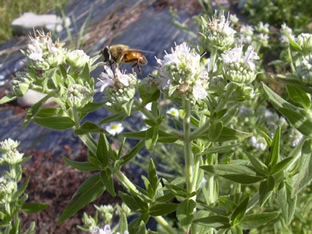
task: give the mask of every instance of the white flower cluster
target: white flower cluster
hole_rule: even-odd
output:
[[[255,28],[249,25],[242,25],[240,29],[239,40],[237,41],[241,44],[246,44],[250,45],[254,42],[255,42],[260,45],[266,47],[268,46],[269,34],[270,33],[269,28],[269,24],[264,24],[263,22],[259,22],[259,24],[255,26]]]
[[[208,85],[208,73],[201,64],[200,59],[200,55],[195,52],[196,51],[190,49],[185,42],[179,45],[177,45],[171,49],[171,53],[166,53],[163,60],[156,58],[158,64],[160,65],[159,70],[159,77],[160,89],[168,91],[170,97],[173,93],[183,95],[190,95],[195,101],[200,99],[204,99],[207,95],[206,89]]]
[[[130,101],[134,96],[136,91],[137,81],[137,77],[132,74],[126,74],[125,72],[121,72],[117,67],[113,72],[111,68],[105,65],[104,68],[105,72],[101,73],[96,84],[97,91],[104,92],[104,97],[106,102],[106,106],[110,111],[114,112],[118,112],[122,109],[122,105]]]
[[[6,175],[2,175],[0,178],[0,204],[3,203],[10,202],[11,199],[10,198],[13,192],[14,193],[17,189],[17,185],[16,181],[15,181],[10,177]]]
[[[103,229],[102,229],[98,227],[93,228],[91,232],[93,234],[114,234],[113,230],[112,232],[110,225],[105,225]],[[128,231],[124,231],[124,233],[122,234],[129,234],[129,232]],[[119,234],[121,233],[117,232],[115,234]]]
[[[248,47],[245,53],[243,51],[243,46],[239,46],[227,51],[225,51],[222,57],[222,61],[224,66],[224,74],[225,76],[228,80],[240,83],[248,83],[252,82],[255,78],[257,73],[256,70],[255,60],[258,60],[259,58],[257,54],[254,50],[252,46],[248,46]]]
[[[250,138],[250,142],[253,147],[257,150],[260,151],[264,151],[266,149],[267,145],[265,139],[262,137],[257,137],[253,136]]]
[[[207,42],[208,42],[209,46],[211,46],[218,49],[223,50],[227,49],[233,45],[235,41],[235,35],[236,31],[231,27],[230,14],[229,14],[225,17],[223,12],[222,11],[219,15],[217,11],[216,10],[215,15],[207,22],[202,16],[202,35]]]
[[[280,31],[281,35],[281,41],[283,45],[287,45],[287,46],[289,45],[289,41],[288,37],[289,37],[293,40],[295,40],[295,37],[291,28],[290,28],[284,23],[281,27]]]
[[[301,35],[300,33],[296,39],[297,44],[302,48],[302,52],[305,54],[312,53],[312,34],[308,33],[301,33]]]
[[[13,140],[9,138],[9,139],[0,142],[0,151],[2,152],[2,156],[0,159],[0,164],[6,164],[13,165],[18,164],[22,162],[23,154],[18,152],[16,149],[19,144],[19,142]]]
[[[76,50],[68,52],[67,50],[63,48],[63,44],[58,42],[53,42],[49,33],[47,34],[38,30],[34,36],[35,37],[30,37],[30,42],[27,49],[24,53],[28,58],[28,63],[36,69],[43,70],[47,70],[51,68],[55,67],[66,62],[70,65],[74,67],[82,67],[89,62],[89,56],[86,55],[84,51],[80,50]]]
[[[65,61],[66,50],[61,47],[63,46],[60,42],[53,43],[50,34],[46,34],[43,32],[38,31],[34,37],[30,37],[30,43],[28,44],[28,48],[25,53],[28,58],[29,63],[37,69],[44,70],[48,70],[49,68],[57,66],[61,64]]]
[[[299,62],[297,66],[296,65],[296,70],[295,74],[302,83],[311,85],[312,83],[312,54],[308,54],[310,55],[302,56],[299,60]]]

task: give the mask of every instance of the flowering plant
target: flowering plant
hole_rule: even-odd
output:
[[[200,51],[193,49],[185,42],[175,46],[161,58],[156,58],[159,66],[153,74],[139,80],[136,74],[122,71],[117,64],[96,62],[99,57],[91,58],[82,51],[71,51],[64,49],[61,43],[52,41],[49,34],[38,33],[31,41],[28,50],[24,52],[27,59],[27,72],[19,73],[12,82],[9,95],[1,99],[2,103],[24,95],[30,88],[46,95],[29,109],[24,123],[25,127],[31,122],[57,130],[73,129],[74,134],[88,147],[88,161],[78,162],[64,157],[64,162],[80,171],[95,171],[79,188],[58,219],[60,224],[107,191],[113,196],[117,196],[114,185],[115,178],[124,188],[118,195],[135,216],[128,225],[124,212],[118,212],[124,224],[111,228],[106,215],[104,228],[98,226],[97,219],[84,215],[85,225],[80,229],[101,233],[110,233],[114,230],[123,233],[145,233],[148,221],[152,218],[158,223],[158,230],[167,233],[176,233],[182,231],[186,233],[241,233],[245,230],[257,229],[266,224],[273,224],[286,228],[293,218],[299,192],[306,187],[311,180],[307,163],[312,152],[310,135],[312,128],[309,91],[310,67],[310,37],[305,35],[295,38],[288,36],[290,54],[294,57],[292,66],[295,70],[283,79],[293,85],[287,86],[290,97],[295,104],[290,103],[280,97],[264,84],[261,91],[257,80],[260,59],[257,52],[264,45],[258,44],[256,50],[250,42],[244,45],[230,24],[230,15],[216,14],[211,18],[201,18],[201,49],[211,54],[204,59]],[[135,185],[121,169],[143,153],[157,151],[158,145],[169,145],[182,155],[183,162],[173,161],[181,169],[179,173],[169,179],[157,170],[158,162],[150,157],[146,167],[147,174],[141,176],[144,186]],[[274,106],[303,136],[290,150],[283,151],[281,144],[281,133],[285,131],[286,120],[277,115],[273,123],[274,113],[263,111],[260,106],[251,109],[264,98],[259,92],[265,93]],[[118,122],[126,122],[127,116],[134,116],[138,111],[143,117],[144,129],[129,128],[129,132],[122,133],[124,127]],[[257,121],[248,114],[260,113],[272,122],[261,130],[246,127],[243,121]],[[111,114],[98,122],[85,121],[86,114],[105,107]],[[110,138],[116,135],[123,135],[118,149],[110,144]],[[104,67],[96,83],[89,73],[97,67]],[[104,102],[94,102],[93,97],[95,92],[102,93]],[[260,23],[256,30],[268,34],[268,26]],[[42,105],[50,98],[56,103],[54,107],[47,108]],[[132,144],[130,149],[125,149],[124,144],[129,140]],[[176,213],[176,219],[169,218],[171,213]],[[172,158],[172,154],[166,154],[165,158]],[[247,143],[249,149],[242,146]]]

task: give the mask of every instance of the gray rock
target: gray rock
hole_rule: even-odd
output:
[[[67,16],[64,22],[63,19],[53,14],[36,15],[36,14],[30,12],[26,12],[28,13],[25,13],[21,16],[13,21],[11,25],[14,34],[19,35],[26,35],[30,32],[33,32],[34,29],[44,29],[48,31],[54,31],[60,32],[63,28],[63,22],[65,26],[69,26],[70,24],[70,20]]]

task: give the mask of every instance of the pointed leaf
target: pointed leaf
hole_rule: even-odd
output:
[[[115,190],[114,188],[114,184],[113,177],[112,173],[110,169],[106,169],[106,170],[101,172],[101,177],[104,184],[108,192],[114,197],[116,196]]]
[[[98,123],[98,125],[107,124],[107,123],[116,122],[120,122],[124,120],[127,116],[127,114],[122,112],[122,113],[115,114],[107,117],[103,119],[103,120]]]
[[[6,96],[5,96],[0,99],[0,105],[3,104],[5,104],[6,103],[14,100],[18,98],[17,97],[12,95],[8,95]]]
[[[22,207],[22,211],[28,214],[36,213],[41,211],[43,210],[49,206],[49,204],[43,203],[24,203]]]
[[[110,147],[106,137],[104,134],[100,134],[100,137],[98,142],[96,155],[98,159],[101,163],[102,167],[104,168],[108,165],[109,159]]]
[[[62,155],[63,160],[70,166],[81,171],[92,171],[97,170],[99,169],[94,166],[94,165],[87,161],[83,162],[74,161],[69,159],[66,157]]]
[[[257,158],[249,154],[247,154],[247,156],[257,172],[261,175],[266,175],[268,173],[268,169],[266,165]]]
[[[249,197],[248,197],[244,199],[237,207],[232,214],[231,217],[232,222],[235,224],[239,223],[243,218],[245,215],[247,207],[248,207]]]
[[[223,126],[222,122],[212,122],[210,126],[209,125],[208,134],[208,138],[209,140],[214,142],[215,141],[219,138],[222,132]]]
[[[260,206],[263,206],[265,203],[269,198],[272,195],[275,183],[274,179],[271,175],[266,181],[261,182],[259,189],[259,200]]]
[[[202,225],[217,229],[220,228],[229,227],[230,225],[230,221],[228,217],[222,216],[210,216],[208,217],[196,219],[192,222],[201,225]]]
[[[74,130],[74,134],[77,135],[81,135],[89,133],[100,133],[104,131],[99,127],[99,126],[94,123],[88,121],[86,122],[79,128]]]
[[[129,161],[136,156],[139,151],[145,146],[145,142],[144,141],[140,141],[140,142],[136,144],[134,148],[132,148],[132,150],[127,154],[121,158],[121,162],[120,165],[123,165]]]
[[[185,231],[189,229],[192,223],[194,215],[194,210],[196,206],[195,200],[187,199],[178,205],[177,210],[177,214],[176,214],[180,224],[184,230]]]
[[[256,176],[251,176],[243,174],[228,174],[226,175],[222,175],[222,177],[223,177],[234,182],[242,184],[253,184],[258,182],[264,179],[262,178],[264,177]]]
[[[299,104],[306,109],[310,108],[311,104],[311,101],[309,97],[306,92],[299,88],[295,86],[289,85],[287,85],[287,90],[290,97],[293,101]]]
[[[84,181],[75,193],[72,198],[68,205],[65,208],[63,212],[59,218],[57,222],[57,226],[58,225],[62,224],[65,220],[73,215],[78,211],[101,196],[105,189],[105,187],[101,179],[101,175],[99,174],[95,174]]]
[[[262,226],[271,221],[277,218],[279,214],[279,212],[266,212],[268,213],[256,214],[246,215],[241,222],[242,227],[245,229],[251,229],[256,228]]]
[[[51,93],[47,95],[40,100],[36,103],[30,108],[28,109],[24,122],[22,126],[23,129],[30,123],[40,110],[41,106],[51,97],[55,94],[55,92],[51,92]]]
[[[299,193],[302,189],[309,185],[312,180],[312,140],[310,139],[305,142],[302,148],[298,171],[300,171],[299,172],[295,180],[293,187],[292,195],[293,197]]]
[[[276,174],[282,171],[293,161],[294,157],[290,157],[286,158],[281,161],[272,167],[270,171],[272,175]]]
[[[63,117],[59,116],[61,117],[55,117],[39,118],[35,117],[33,121],[38,124],[44,127],[49,128],[56,130],[63,130],[71,128],[75,125],[71,118],[67,117]]]
[[[178,206],[178,204],[176,203],[156,203],[156,204],[151,206],[149,210],[149,215],[154,216],[161,216],[166,215],[170,213],[175,212]]]
[[[272,152],[269,164],[272,166],[273,166],[279,161],[280,155],[280,141],[281,127],[279,126],[276,131],[272,142]]]

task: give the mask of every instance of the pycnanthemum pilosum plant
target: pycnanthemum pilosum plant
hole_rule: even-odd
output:
[[[201,18],[201,51],[197,51],[185,42],[175,46],[161,58],[155,58],[159,66],[153,74],[138,81],[136,73],[128,73],[116,65],[96,63],[98,57],[90,58],[82,50],[72,51],[64,49],[61,43],[52,41],[49,35],[39,33],[31,38],[28,50],[24,52],[27,57],[26,70],[11,81],[10,94],[0,100],[3,103],[23,95],[30,89],[42,92],[46,96],[30,108],[26,116],[24,126],[32,121],[42,126],[58,130],[73,128],[73,132],[88,147],[88,161],[76,162],[63,157],[67,164],[81,171],[90,171],[94,172],[79,188],[58,219],[59,224],[102,195],[105,190],[113,196],[119,196],[125,205],[117,208],[119,219],[113,220],[112,210],[108,207],[96,207],[103,218],[102,222],[95,216],[84,215],[82,230],[98,233],[145,233],[150,219],[156,220],[158,233],[240,233],[244,231],[289,230],[288,226],[297,215],[296,208],[297,200],[301,205],[300,192],[305,190],[312,179],[309,170],[311,163],[311,137],[312,129],[309,72],[309,37],[305,35],[293,37],[290,32],[286,33],[292,70],[287,76],[281,76],[287,84],[289,98],[285,101],[264,84],[261,86],[257,78],[261,61],[257,52],[267,44],[252,36],[250,41],[243,39],[230,24],[230,15],[226,16],[221,13],[207,19]],[[133,162],[147,170],[142,176],[143,186],[135,185],[122,170]],[[86,121],[85,116],[99,108],[104,108],[111,114],[96,122]],[[144,130],[126,124],[129,116],[142,116]],[[14,160],[11,154],[5,153],[2,162],[20,163],[21,155],[16,154]],[[17,187],[6,177],[1,178],[3,187],[10,191],[15,191]],[[98,66],[104,70],[95,82],[89,73]],[[268,35],[268,25],[261,23],[254,29],[264,35]],[[284,118],[267,108],[263,93]],[[44,108],[43,104],[50,98],[55,102],[54,108]],[[94,102],[93,96],[95,92],[100,92],[103,98],[102,102]],[[118,134],[120,144],[110,145],[111,138]],[[114,187],[116,180],[123,188],[117,194]],[[12,150],[10,145],[3,150]],[[130,223],[126,216],[132,216]]]

